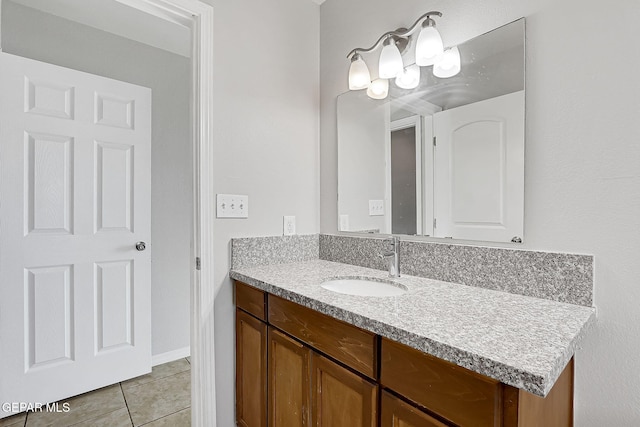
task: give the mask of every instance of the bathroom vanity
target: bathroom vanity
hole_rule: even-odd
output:
[[[573,424],[573,355],[577,342],[595,316],[592,308],[410,276],[393,280],[408,291],[401,296],[377,297],[344,295],[322,288],[321,283],[334,277],[364,277],[383,279],[387,272],[321,260],[233,269],[229,275],[235,280],[236,300],[236,413],[238,425],[250,427],[279,426],[380,426],[569,426]]]
[[[337,97],[337,234],[233,239],[231,277],[236,283],[236,420],[243,427],[396,427],[457,426],[552,427],[573,425],[574,353],[583,334],[596,317],[593,306],[593,256],[513,249],[524,242],[525,52],[525,21],[521,19],[457,45],[461,63],[457,73],[444,77],[433,68],[411,64],[411,55],[405,55],[403,66],[419,70],[413,89],[395,80],[382,95],[357,87]],[[374,295],[372,290],[384,279],[403,292]],[[357,54],[351,56],[354,76],[368,66]],[[499,243],[501,247],[455,243],[455,239]],[[388,38],[387,50],[403,45]],[[346,283],[354,293],[341,293]],[[396,236],[389,248],[389,235]]]

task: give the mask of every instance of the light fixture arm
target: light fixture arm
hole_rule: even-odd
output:
[[[365,53],[370,52],[376,49],[389,37],[396,37],[405,38],[409,36],[414,33],[417,29],[421,27],[422,23],[427,20],[432,16],[442,17],[442,13],[438,11],[432,11],[424,14],[407,30],[401,30],[390,31],[384,34],[378,39],[374,45],[366,49],[362,48],[358,48],[354,49],[348,53],[347,58],[351,59],[354,54],[358,53]]]

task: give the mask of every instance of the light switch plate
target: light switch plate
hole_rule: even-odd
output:
[[[382,200],[369,200],[369,215],[372,216],[384,216],[384,201]]]
[[[248,218],[248,195],[243,195],[217,194],[216,201],[217,206],[216,213],[217,218]]]
[[[295,235],[296,233],[296,223],[295,216],[284,216],[283,219],[283,234],[284,236],[288,236]]]
[[[342,214],[344,215],[340,215],[340,220],[339,227],[340,231],[349,231],[349,215],[347,214]]]

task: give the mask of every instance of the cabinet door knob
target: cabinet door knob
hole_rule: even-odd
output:
[[[137,251],[144,251],[146,248],[146,243],[142,241],[136,243],[135,247]]]

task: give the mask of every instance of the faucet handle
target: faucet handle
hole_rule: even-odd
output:
[[[389,245],[386,252],[380,256],[383,258],[390,258],[389,263],[389,277],[400,277],[400,238],[397,236],[392,236],[384,240],[384,244],[385,243]]]
[[[385,244],[386,242],[389,246],[390,250],[395,251],[399,249],[400,238],[397,236],[392,236],[390,237],[385,239]]]

